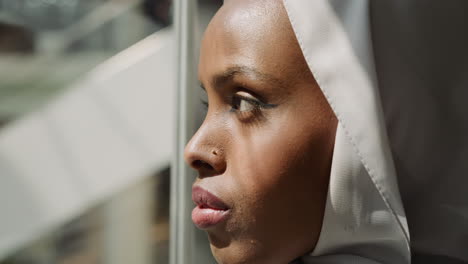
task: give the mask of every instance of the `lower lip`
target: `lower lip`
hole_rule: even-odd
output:
[[[192,220],[197,227],[201,229],[206,229],[210,227],[214,226],[224,221],[228,216],[229,210],[219,210],[208,208],[202,208],[198,206],[193,209],[192,214]]]

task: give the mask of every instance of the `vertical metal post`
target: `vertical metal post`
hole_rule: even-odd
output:
[[[170,264],[195,264],[194,240],[194,230],[191,220],[191,210],[193,206],[191,199],[191,186],[193,179],[193,173],[187,166],[184,161],[183,154],[184,147],[195,130],[195,122],[196,118],[193,103],[196,92],[193,88],[197,82],[195,70],[196,54],[195,36],[196,32],[197,12],[197,0],[175,0],[175,6],[174,19],[176,34],[177,60],[177,70],[176,119],[176,132],[175,153],[172,165],[171,180],[171,213],[170,256]]]

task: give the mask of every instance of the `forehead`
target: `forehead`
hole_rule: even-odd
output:
[[[199,75],[201,82],[206,82],[210,76],[220,73],[232,66],[245,66],[281,79],[287,78],[289,74],[307,69],[300,49],[281,1],[260,1],[238,0],[228,2],[223,6],[210,23],[204,35],[200,55]]]

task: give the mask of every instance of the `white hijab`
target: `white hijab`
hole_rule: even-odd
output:
[[[332,0],[283,0],[290,20],[308,65],[339,120],[327,202],[321,235],[314,251],[302,259],[306,263],[334,264],[365,263],[411,263],[411,255],[416,263],[468,263],[468,73],[468,41],[466,12],[468,8],[468,1],[411,1],[403,0],[381,1],[359,0],[354,1]]]
[[[391,154],[375,77],[369,28],[368,4],[365,0],[353,1],[283,0],[294,30],[308,65],[339,120],[336,138],[327,203],[321,234],[315,249],[310,255],[303,258],[304,263],[362,264],[389,263],[405,264],[410,262],[409,232],[398,188],[395,169]]]

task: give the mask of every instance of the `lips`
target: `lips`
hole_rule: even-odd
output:
[[[192,189],[192,199],[196,206],[192,212],[192,220],[197,227],[201,229],[206,229],[210,227],[214,226],[224,221],[228,217],[230,209],[223,201],[213,194],[209,192],[198,186],[194,186]]]

